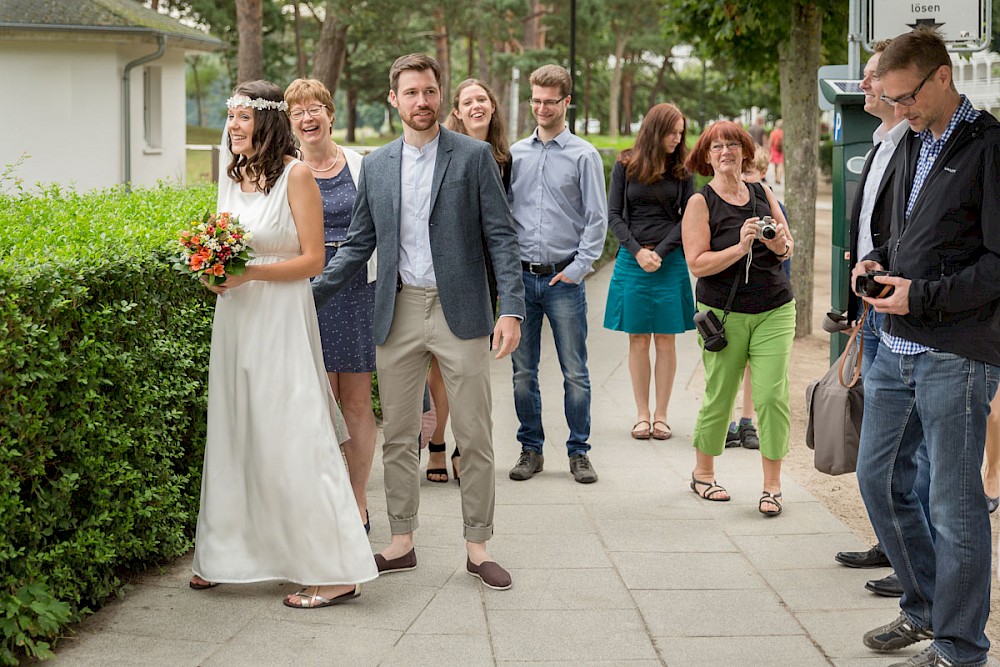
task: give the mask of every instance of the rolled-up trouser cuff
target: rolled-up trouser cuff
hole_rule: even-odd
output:
[[[419,526],[418,518],[416,516],[406,519],[397,519],[389,518],[390,530],[391,534],[394,535],[406,534],[414,532]]]
[[[493,526],[472,526],[464,525],[464,537],[467,541],[476,542],[487,542],[493,535]]]

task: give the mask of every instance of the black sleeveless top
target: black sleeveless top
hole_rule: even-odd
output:
[[[735,276],[741,275],[731,310],[739,313],[758,314],[772,310],[791,301],[793,297],[790,281],[782,269],[782,260],[759,241],[754,241],[748,282],[745,280],[747,255],[719,273],[698,279],[696,289],[697,300],[706,305],[721,309],[725,307]],[[753,191],[751,201],[742,206],[733,205],[722,199],[707,183],[700,191],[706,201],[709,213],[710,247],[711,251],[721,251],[739,242],[739,230],[747,218],[769,216],[772,212],[761,184],[747,184]],[[755,210],[751,213],[751,204],[755,198]]]

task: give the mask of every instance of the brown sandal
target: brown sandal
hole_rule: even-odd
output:
[[[639,420],[633,427],[631,431],[631,438],[639,440],[648,440],[651,435],[651,429],[652,425],[649,420]],[[642,424],[646,424],[648,428],[642,429],[637,428]]]
[[[672,431],[669,425],[665,421],[657,420],[652,422],[653,429],[652,432],[652,438],[659,440],[666,440],[672,437]],[[665,428],[661,429],[656,426],[658,424],[662,424]]]

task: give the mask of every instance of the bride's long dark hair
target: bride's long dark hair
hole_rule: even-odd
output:
[[[236,182],[242,181],[244,171],[254,184],[255,190],[268,194],[284,170],[284,156],[295,157],[295,146],[289,118],[287,112],[276,109],[249,109],[253,112],[254,124],[253,134],[250,140],[255,152],[250,157],[233,154],[227,169],[227,175]],[[233,91],[233,97],[243,96],[253,99],[259,98],[276,102],[283,102],[283,90],[275,84],[264,80],[256,80],[239,84]],[[231,149],[231,141],[227,131],[226,136],[227,146]],[[264,183],[260,183],[262,175]]]

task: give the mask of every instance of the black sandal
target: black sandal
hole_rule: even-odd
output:
[[[456,444],[456,447],[450,458],[451,458],[452,471],[455,481],[460,485],[461,481],[460,480],[459,470],[456,459],[460,459],[461,455],[460,450]]]
[[[718,494],[723,493],[728,494],[728,490],[714,482],[709,482],[696,479],[692,473],[690,486],[691,490],[705,500],[716,502],[728,502],[732,497],[718,498],[714,497]],[[700,490],[699,487],[706,487]]]
[[[447,468],[428,468],[426,471],[426,477],[429,482],[438,483],[448,483],[448,472]],[[432,442],[428,442],[427,448],[430,453],[444,453],[446,450],[446,443],[436,444]],[[431,479],[431,475],[443,476],[445,479]]]
[[[759,501],[758,508],[760,513],[768,517],[772,517],[780,515],[783,508],[780,500],[782,496],[781,492],[774,494],[765,490],[762,495]],[[777,510],[765,510],[763,506],[765,503],[772,504],[778,508]]]

